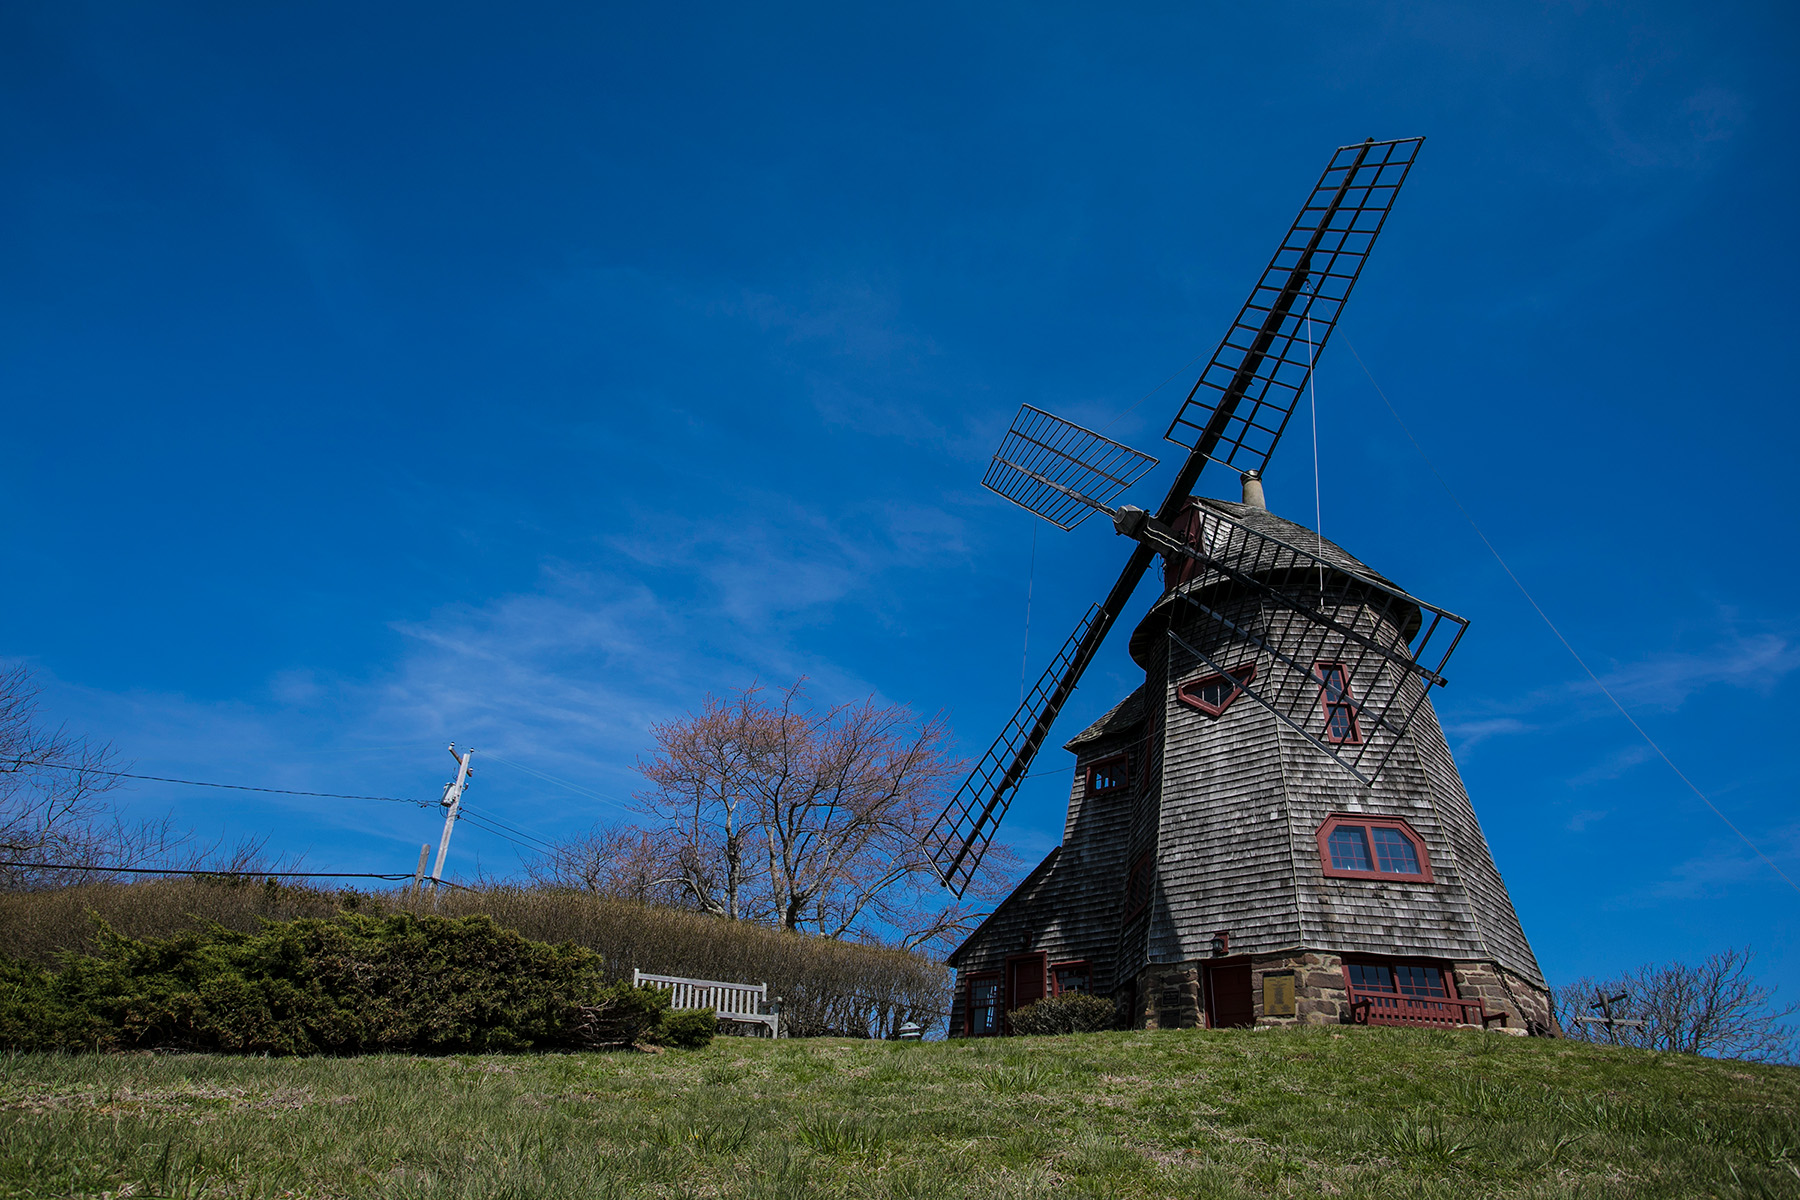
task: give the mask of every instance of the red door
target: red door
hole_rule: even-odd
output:
[[[1005,996],[1005,1011],[1010,1012],[1041,999],[1045,995],[1046,967],[1046,957],[1043,953],[1012,958],[1007,962]]]
[[[1255,1021],[1250,964],[1243,964],[1208,967],[1209,1026],[1215,1028],[1232,1028],[1253,1026]]]

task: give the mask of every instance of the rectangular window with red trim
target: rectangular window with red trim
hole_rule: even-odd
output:
[[[1377,992],[1417,998],[1456,998],[1449,970],[1443,966],[1400,962],[1359,961],[1345,963],[1346,978],[1353,990],[1364,992]]]
[[[1051,971],[1053,994],[1057,995],[1078,994],[1091,994],[1092,976],[1091,965],[1084,960],[1052,964]]]
[[[998,972],[972,977],[969,984],[965,1034],[972,1037],[997,1036],[1001,1031],[1001,978]]]
[[[1359,744],[1363,741],[1356,714],[1357,706],[1351,689],[1348,671],[1342,663],[1315,663],[1315,679],[1321,687],[1321,701],[1325,717],[1325,739],[1335,744]]]
[[[1093,763],[1087,769],[1087,790],[1090,795],[1118,792],[1128,788],[1130,780],[1129,755],[1120,754]]]

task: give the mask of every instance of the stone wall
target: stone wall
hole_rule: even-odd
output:
[[[1481,1000],[1488,1012],[1508,1013],[1507,1027],[1540,1036],[1561,1037],[1562,1032],[1556,1020],[1549,992],[1543,987],[1491,962],[1481,961],[1460,961],[1452,964],[1453,976],[1458,995],[1463,998]]]
[[[1340,955],[1324,952],[1305,952],[1255,957],[1252,961],[1252,992],[1258,1024],[1286,1026],[1342,1023],[1348,1000]],[[1271,1016],[1264,1012],[1264,975],[1275,973],[1292,973],[1294,977],[1295,1014],[1291,1016]]]
[[[1349,1022],[1348,996],[1341,955],[1323,951],[1293,951],[1251,957],[1252,1002],[1258,1026],[1336,1025]],[[1139,971],[1130,989],[1122,989],[1117,997],[1133,1028],[1143,1030],[1205,1027],[1206,1023],[1203,976],[1212,959],[1168,964],[1152,964]],[[1561,1036],[1546,989],[1488,961],[1462,961],[1450,964],[1458,996],[1483,1001],[1487,1011],[1507,1013],[1507,1030],[1543,1036]],[[1294,981],[1294,1015],[1273,1015],[1264,1011],[1264,977],[1273,974],[1292,974]]]
[[[1132,1028],[1147,1030],[1200,1027],[1204,1025],[1200,964],[1189,962],[1176,964],[1151,964],[1138,972],[1130,1000]]]

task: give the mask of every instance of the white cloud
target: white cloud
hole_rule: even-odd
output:
[[[1719,838],[1708,851],[1674,863],[1665,876],[1645,888],[1619,897],[1620,906],[1646,906],[1671,900],[1684,901],[1725,896],[1741,896],[1746,887],[1785,886],[1766,861],[1737,838]],[[1793,864],[1800,861],[1800,825],[1792,825],[1756,835],[1760,849],[1778,864],[1791,880],[1797,875]]]
[[[1605,756],[1598,762],[1570,777],[1565,782],[1572,788],[1588,787],[1619,778],[1637,766],[1654,758],[1654,753],[1647,745],[1633,744]]]
[[[1698,692],[1715,685],[1743,689],[1765,696],[1800,665],[1800,646],[1788,635],[1767,632],[1732,636],[1702,651],[1658,654],[1630,663],[1616,665],[1600,675],[1602,685],[1629,710],[1675,711]],[[1561,727],[1599,718],[1616,719],[1616,711],[1591,680],[1570,663],[1571,678],[1565,682],[1482,705],[1482,715],[1450,724],[1447,729],[1471,745],[1492,737]]]
[[[1784,636],[1766,633],[1739,637],[1718,644],[1704,652],[1662,655],[1619,667],[1602,676],[1603,684],[1628,707],[1646,706],[1671,711],[1679,708],[1691,695],[1707,687],[1721,684],[1767,694],[1780,680],[1800,666],[1800,647]]]
[[[1478,744],[1496,736],[1532,732],[1536,727],[1513,717],[1498,717],[1453,723],[1445,726],[1446,733],[1457,740],[1456,754],[1462,755]]]

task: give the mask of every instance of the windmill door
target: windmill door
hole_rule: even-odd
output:
[[[1208,967],[1208,1025],[1214,1028],[1248,1027],[1254,1025],[1255,1019],[1250,964],[1241,964]]]
[[[1045,994],[1046,966],[1046,956],[1042,953],[1011,958],[1007,961],[1005,995],[1005,1011],[1009,1013],[1043,998]]]

